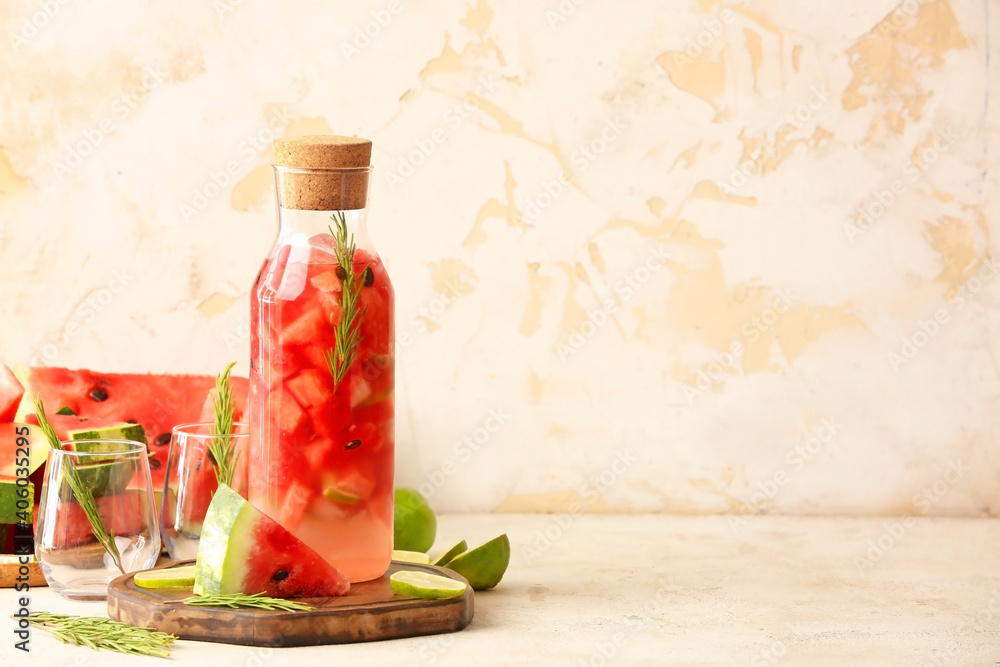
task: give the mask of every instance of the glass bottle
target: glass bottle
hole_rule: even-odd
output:
[[[277,241],[262,267],[251,298],[250,449],[247,499],[323,556],[353,582],[380,578],[391,561],[393,531],[394,419],[394,292],[383,264],[366,233],[366,212],[371,141],[349,137],[315,136],[275,141],[275,166],[279,229]]]

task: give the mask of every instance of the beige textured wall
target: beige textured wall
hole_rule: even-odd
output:
[[[995,514],[998,510],[998,281],[993,281],[998,113],[988,94],[998,84],[995,5],[970,0],[803,2],[788,0],[390,2],[164,2],[130,3],[24,0],[3,3],[0,91],[0,359],[115,370],[216,372],[234,358],[246,369],[248,289],[276,231],[268,143],[273,137],[317,133],[359,134],[375,141],[371,230],[394,278],[398,297],[398,478],[426,490],[439,510]]]

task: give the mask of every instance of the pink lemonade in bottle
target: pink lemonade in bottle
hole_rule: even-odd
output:
[[[394,293],[384,266],[367,237],[365,219],[371,143],[362,139],[322,136],[276,141],[275,148],[280,231],[274,248],[260,270],[251,299],[250,446],[247,499],[319,553],[353,582],[381,577],[391,561],[393,522],[394,425]]]

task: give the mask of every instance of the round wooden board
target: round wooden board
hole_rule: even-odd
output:
[[[173,634],[182,639],[267,647],[283,647],[362,642],[459,631],[472,621],[474,610],[474,594],[470,585],[461,597],[439,600],[427,600],[393,595],[388,576],[399,570],[425,571],[469,583],[454,571],[434,566],[393,561],[387,573],[381,579],[353,584],[348,595],[328,598],[304,598],[300,601],[315,607],[312,611],[287,612],[252,609],[213,608],[187,605],[180,601],[192,595],[190,589],[146,589],[135,586],[133,573],[112,580],[108,590],[108,614],[112,619]],[[194,561],[171,563],[168,567],[191,565]]]

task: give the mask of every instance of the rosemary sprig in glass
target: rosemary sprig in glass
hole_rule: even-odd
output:
[[[72,456],[66,456],[63,461],[66,471],[66,479],[69,484],[75,498],[91,524],[94,535],[112,559],[115,565],[121,573],[125,574],[121,560],[121,555],[114,539],[114,533],[107,530],[99,513],[95,499],[90,489],[82,483],[77,473],[76,462]],[[39,394],[34,400],[39,427],[47,439],[51,448],[58,451],[67,451],[60,442],[46,415],[42,399]]]
[[[335,343],[334,347],[323,352],[330,372],[333,377],[335,390],[345,376],[355,359],[358,347],[362,340],[360,329],[367,310],[358,311],[358,299],[363,282],[362,274],[355,272],[353,263],[355,251],[354,234],[348,235],[346,218],[343,212],[335,212],[331,217],[336,228],[329,228],[335,240],[334,253],[339,269],[338,274],[342,280],[341,306],[342,312],[341,318],[334,331]]]
[[[292,611],[310,611],[314,608],[306,604],[284,599],[274,598],[265,596],[261,593],[251,595],[247,594],[237,593],[235,594],[222,594],[198,596],[188,598],[183,601],[187,605],[236,608],[245,607],[269,610]]]
[[[234,445],[232,436],[235,408],[235,402],[229,375],[236,362],[231,362],[216,379],[216,389],[213,397],[214,421],[213,438],[208,448],[214,464],[216,478],[219,484],[225,484],[231,487],[239,455]]]
[[[82,617],[37,611],[28,616],[29,625],[43,629],[64,643],[86,646],[96,650],[103,649],[128,654],[158,657],[169,657],[171,653],[165,649],[172,645],[177,638],[176,636],[146,628],[134,627],[127,624],[100,617]]]

